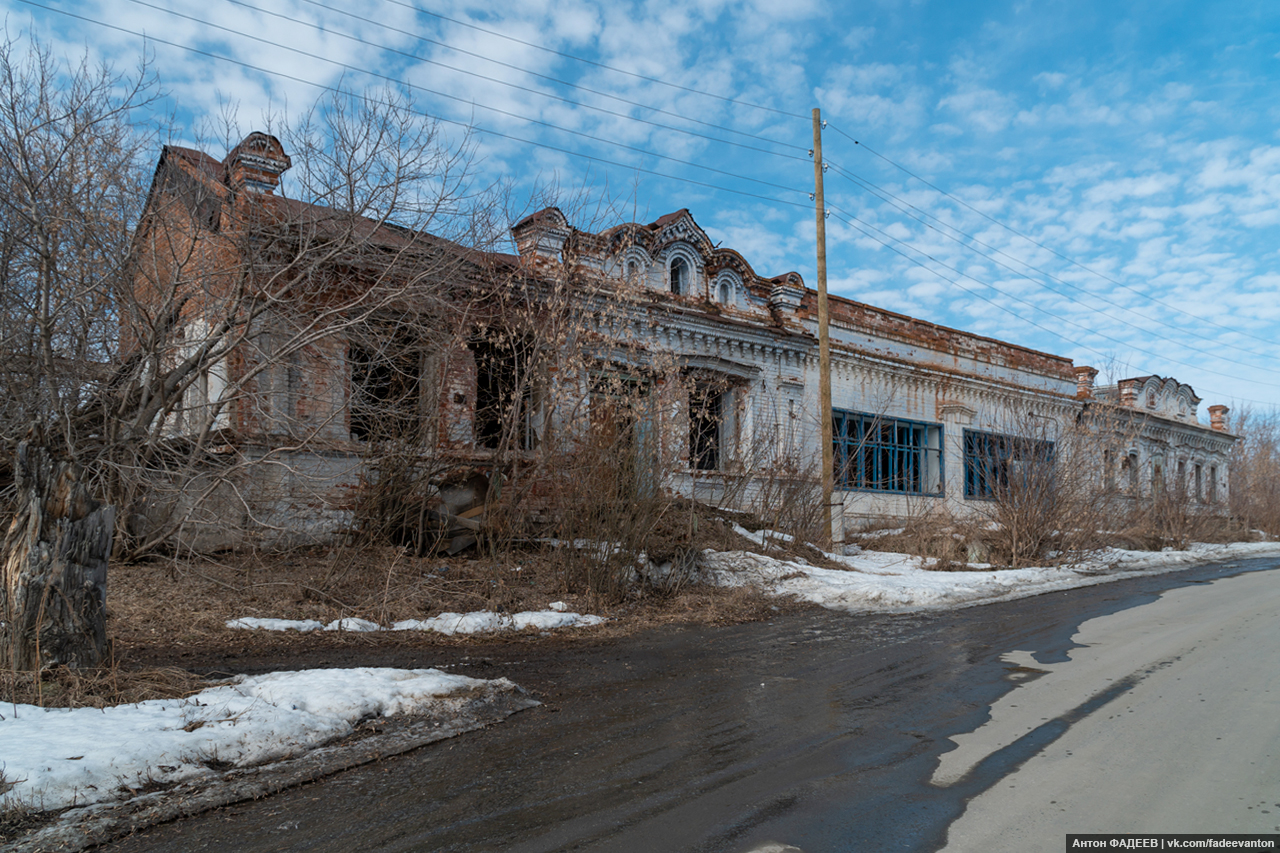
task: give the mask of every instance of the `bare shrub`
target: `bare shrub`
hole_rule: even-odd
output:
[[[1074,415],[1066,410],[1049,416],[1025,416],[1000,433],[983,434],[984,445],[965,449],[968,456],[977,458],[981,470],[971,476],[973,480],[969,485],[973,518],[965,537],[985,550],[988,563],[1017,569],[1034,565],[1056,565],[1080,560],[1103,544],[1102,534],[1117,503],[1102,477],[1108,445],[1124,434],[1116,420],[1106,413]]]
[[[738,447],[726,471],[708,474],[707,478],[721,487],[715,495],[715,504],[745,511],[760,528],[782,536],[766,539],[766,546],[790,551],[789,542],[802,546],[811,543],[825,548],[829,545],[830,533],[824,529],[823,501],[821,475],[821,457],[806,452],[803,442],[802,413],[775,411],[772,422],[756,428]],[[765,401],[766,412],[771,402]]]

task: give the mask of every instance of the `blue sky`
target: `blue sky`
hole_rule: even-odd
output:
[[[810,109],[823,109],[831,292],[944,324],[1070,357],[1113,378],[1154,373],[1188,382],[1208,404],[1271,408],[1280,402],[1280,110],[1280,4],[1257,2],[793,2],[594,3],[565,0],[496,5],[412,0],[37,0],[49,8],[2,0],[10,35],[30,27],[64,54],[90,53],[128,69],[141,49],[142,39],[101,24],[152,36],[149,46],[178,122],[174,137],[192,139],[201,120],[233,110],[243,131],[255,130],[266,112],[297,114],[321,93],[312,84],[361,88],[399,80],[428,113],[480,128],[472,135],[483,179],[507,179],[525,198],[535,185],[558,184],[578,226],[595,228],[687,207],[715,241],[738,250],[766,277],[796,269],[815,286]],[[581,192],[614,205],[605,214],[567,202]],[[268,74],[163,43],[170,42],[265,68]]]

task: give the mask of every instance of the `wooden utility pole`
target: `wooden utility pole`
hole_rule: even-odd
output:
[[[812,110],[813,122],[813,154],[815,181],[815,207],[816,229],[819,356],[819,404],[820,440],[822,447],[822,469],[823,539],[829,542],[832,537],[832,504],[834,487],[833,464],[832,403],[830,377],[830,345],[829,341],[825,225],[826,216],[823,181],[824,165],[821,143],[822,122],[819,107]]]

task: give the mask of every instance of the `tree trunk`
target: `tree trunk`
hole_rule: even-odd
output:
[[[107,565],[111,547],[115,511],[92,498],[82,480],[82,470],[73,462],[55,461],[45,448],[22,442],[18,448],[15,467],[18,507],[4,541],[2,583],[0,587],[0,653],[9,668],[19,671],[38,671],[59,665],[86,667],[99,665],[106,654],[105,607]]]

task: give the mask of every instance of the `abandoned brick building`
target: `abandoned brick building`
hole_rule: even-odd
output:
[[[290,161],[275,138],[255,132],[220,161],[191,149],[164,148],[138,242],[139,293],[164,307],[147,320],[172,340],[166,358],[204,358],[199,378],[177,391],[167,429],[227,459],[219,476],[203,473],[183,485],[180,507],[188,540],[224,544],[267,530],[285,538],[322,537],[351,526],[355,494],[370,475],[370,447],[392,437],[411,450],[397,465],[431,459],[442,477],[530,460],[557,436],[606,427],[600,416],[620,387],[634,396],[626,415],[639,465],[661,467],[660,487],[710,502],[748,506],[778,477],[816,479],[821,460],[819,418],[833,419],[838,530],[942,507],[961,515],[996,491],[1020,464],[1051,464],[1058,435],[1086,412],[1108,412],[1096,474],[1100,485],[1131,500],[1177,484],[1205,507],[1223,502],[1229,482],[1226,407],[1210,406],[1211,425],[1199,424],[1195,392],[1174,380],[1149,375],[1095,388],[1096,371],[1054,355],[944,327],[837,296],[830,300],[832,412],[819,412],[816,295],[795,272],[766,278],[735,250],[715,246],[686,210],[593,233],[576,229],[557,208],[545,208],[511,227],[517,254],[470,251],[437,237],[288,201],[276,192]],[[559,299],[579,318],[573,331],[538,337],[550,304]],[[575,355],[574,365],[553,358],[536,371],[528,353],[557,348]],[[298,264],[304,242],[316,260]]]

